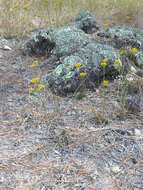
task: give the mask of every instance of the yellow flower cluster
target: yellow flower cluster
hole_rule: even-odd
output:
[[[127,45],[126,49],[120,52],[120,55],[132,55],[137,53],[138,51],[138,49],[136,48],[129,48]]]
[[[39,66],[39,62],[37,60],[33,61],[33,62],[30,66],[30,68],[34,68],[35,66]]]
[[[82,65],[82,63],[81,62],[77,62],[75,65],[76,68],[80,68]],[[84,72],[81,72],[80,75],[82,77],[86,76],[88,74]],[[70,66],[69,65],[69,67],[70,67]]]
[[[108,86],[108,81],[107,80],[103,80],[102,82],[102,86]]]
[[[40,78],[38,76],[37,78],[33,78],[31,81],[31,83],[34,83],[35,84],[39,82]]]
[[[106,67],[107,66],[107,62],[108,60],[107,59],[103,59],[101,63],[101,66]]]
[[[137,48],[131,48],[133,49],[129,49],[128,52],[129,55],[133,55],[137,53],[138,52]]]
[[[126,16],[126,19],[127,21],[131,19],[131,17],[130,16]]]
[[[120,59],[115,59],[114,63],[115,62],[114,66],[116,70],[117,69],[118,69],[121,64],[122,64]]]
[[[79,76],[83,77],[87,75],[87,73],[83,72],[79,74],[81,75]]]
[[[107,29],[109,26],[109,24],[104,24],[104,25]]]
[[[42,84],[38,84],[37,89],[38,93],[39,92],[46,87],[45,86],[45,85]],[[33,92],[36,91],[36,89],[32,87],[30,88],[29,89],[29,94],[35,93]]]
[[[120,65],[121,64],[121,60],[119,59],[115,59],[115,63]]]
[[[32,94],[34,92],[34,88],[30,87],[32,88],[29,88],[29,94]]]
[[[83,65],[82,64],[81,62],[77,62],[75,65],[75,67],[79,68]]]
[[[39,84],[38,87],[38,89],[36,90],[40,91],[45,88],[45,85],[41,84]]]
[[[38,91],[39,92],[46,87],[45,86],[44,84],[38,84],[40,79],[38,76],[37,78],[33,78],[31,81],[31,83],[35,84],[34,87],[33,89],[33,87],[29,88],[29,93],[31,94],[35,92],[33,91]]]
[[[107,63],[105,62],[101,62],[101,66],[106,67],[107,65]]]
[[[138,52],[137,48],[133,48],[131,49],[133,54],[134,54]]]

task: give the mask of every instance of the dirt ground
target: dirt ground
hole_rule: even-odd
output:
[[[54,95],[47,88],[40,95],[29,95],[30,81],[34,73],[29,66],[32,62],[33,58],[23,56],[17,49],[22,43],[18,40],[9,40],[2,43],[7,43],[11,50],[4,50],[1,45],[0,54],[0,112],[0,190],[9,190],[13,189],[20,190],[117,190],[143,190],[143,113],[131,114],[127,112],[124,119],[120,119],[118,113],[119,102],[118,93],[119,80],[110,83],[106,95],[106,100],[101,95],[101,87],[94,92],[88,91],[87,96],[81,100],[71,97],[58,97]],[[51,71],[51,65],[41,71],[41,77],[45,73]],[[101,114],[98,110],[104,110]]]

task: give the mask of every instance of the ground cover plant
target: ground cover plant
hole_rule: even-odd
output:
[[[0,117],[0,190],[19,189],[23,190],[36,189],[38,190],[55,189],[79,190],[84,189],[104,190],[113,189],[142,189],[143,185],[143,84],[142,59],[143,55],[140,31],[135,30],[137,41],[136,45],[120,47],[117,53],[117,58],[112,61],[107,59],[101,59],[100,64],[102,79],[98,88],[92,90],[87,87],[86,83],[89,73],[81,69],[85,62],[76,61],[73,67],[79,74],[80,85],[73,93],[66,96],[60,96],[56,94],[40,79],[48,73],[56,73],[58,70],[55,64],[44,65],[47,55],[34,56],[24,55],[22,47],[25,42],[41,29],[58,28],[74,21],[80,10],[88,10],[94,15],[100,27],[99,32],[95,31],[92,35],[100,40],[104,37],[109,45],[113,42],[109,32],[118,31],[116,35],[120,35],[123,29],[117,26],[139,27],[142,30],[141,19],[143,3],[142,0],[135,1],[131,0],[79,0],[27,0],[19,1],[0,0],[0,14],[1,18],[0,23],[0,94],[0,106],[1,110]],[[109,64],[112,64],[118,75],[114,80],[107,80],[106,74]],[[127,68],[122,70],[123,62],[127,56]],[[120,44],[112,43],[115,48],[110,48],[113,52]],[[66,69],[70,71],[73,69],[69,63]],[[77,53],[72,58],[76,60]],[[74,28],[74,32],[81,31]],[[108,33],[109,39],[105,37]],[[81,35],[86,36],[82,31]],[[128,29],[124,32],[128,34]],[[141,43],[139,47],[134,46],[140,44]],[[57,63],[56,58],[54,63]]]

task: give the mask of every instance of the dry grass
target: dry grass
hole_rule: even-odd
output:
[[[143,1],[141,0],[136,1],[132,0],[91,0],[79,0],[81,1],[73,0],[36,0],[38,1],[30,0],[25,0],[21,1],[15,0],[10,1],[8,0],[0,0],[1,9],[0,13],[1,19],[0,23],[1,29],[1,33],[7,38],[11,38],[17,36],[23,37],[28,33],[26,32],[36,28],[45,28],[58,26],[66,23],[73,20],[76,14],[81,10],[86,9],[92,12],[99,22],[100,21],[112,25],[113,23],[120,24],[131,24],[142,28],[142,24],[140,18],[141,13],[142,15],[143,5]]]

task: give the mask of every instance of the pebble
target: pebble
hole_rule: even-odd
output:
[[[136,129],[134,130],[135,136],[139,136],[139,137],[143,136],[143,134],[140,133],[142,132],[138,129]]]

